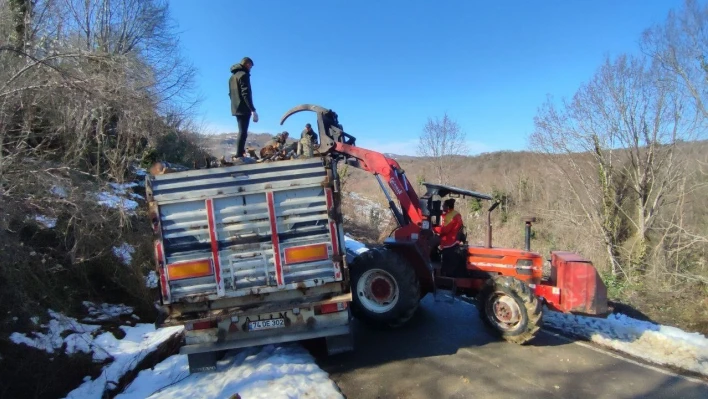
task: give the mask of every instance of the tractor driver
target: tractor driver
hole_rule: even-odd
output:
[[[461,215],[454,209],[455,199],[449,198],[443,202],[442,223],[438,226],[434,226],[433,230],[439,237],[440,242],[437,248],[441,251],[442,259],[441,271],[443,275],[452,276],[459,268],[464,258],[460,252],[460,242],[458,238],[463,226]]]

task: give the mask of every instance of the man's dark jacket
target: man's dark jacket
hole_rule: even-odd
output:
[[[229,94],[231,101],[231,105],[232,115],[248,115],[257,110],[253,104],[251,87],[250,82],[250,72],[240,63],[232,66],[231,69],[232,75],[229,80]]]

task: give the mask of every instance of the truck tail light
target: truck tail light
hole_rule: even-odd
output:
[[[217,322],[215,321],[203,321],[201,322],[191,323],[187,323],[185,326],[188,331],[202,330],[207,329],[216,328],[217,326]]]
[[[171,264],[167,266],[169,279],[174,280],[202,277],[211,275],[213,272],[212,263],[210,259],[206,259],[207,260],[190,261]]]
[[[327,244],[317,244],[313,245],[309,245],[289,248],[284,249],[285,264],[291,264],[316,261],[329,259],[329,256],[327,248]]]
[[[338,303],[333,303],[315,306],[314,311],[315,315],[334,313],[346,310],[348,307],[348,302],[340,302]]]

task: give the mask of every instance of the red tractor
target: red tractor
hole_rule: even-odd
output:
[[[492,247],[491,212],[499,205],[491,196],[455,187],[425,183],[427,191],[420,198],[398,163],[380,153],[355,146],[355,138],[344,131],[335,112],[316,105],[304,104],[289,110],[281,120],[281,126],[291,114],[303,111],[311,111],[317,114],[321,154],[332,159],[333,168],[340,161],[373,174],[382,188],[398,227],[382,246],[370,250],[355,258],[349,268],[353,293],[352,312],[355,317],[370,324],[395,328],[403,325],[413,316],[422,298],[429,293],[435,293],[438,288],[451,289],[453,294],[462,293],[475,298],[480,316],[486,324],[502,337],[511,342],[522,344],[532,339],[541,327],[543,303],[553,310],[590,315],[603,315],[607,313],[607,298],[605,286],[591,262],[571,252],[552,251],[550,261],[546,262],[541,254],[530,251],[530,230],[535,218],[526,218],[526,249],[513,249]],[[439,225],[441,220],[441,202],[446,197],[469,197],[493,202],[487,212],[487,229],[486,246],[475,246],[462,242],[463,262],[454,275],[442,275],[439,262],[431,245],[434,227]],[[399,201],[396,205],[387,189],[386,184]],[[338,179],[337,173],[332,173],[332,179]]]

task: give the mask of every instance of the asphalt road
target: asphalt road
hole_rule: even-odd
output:
[[[520,346],[500,341],[487,331],[479,318],[475,307],[458,299],[455,303],[435,302],[429,294],[421,303],[421,309],[405,328],[392,331],[375,331],[354,320],[356,350],[351,353],[322,358],[318,357],[318,363],[333,379],[347,398],[562,398],[708,398],[708,384],[663,372],[633,361],[543,332],[528,346]]]

